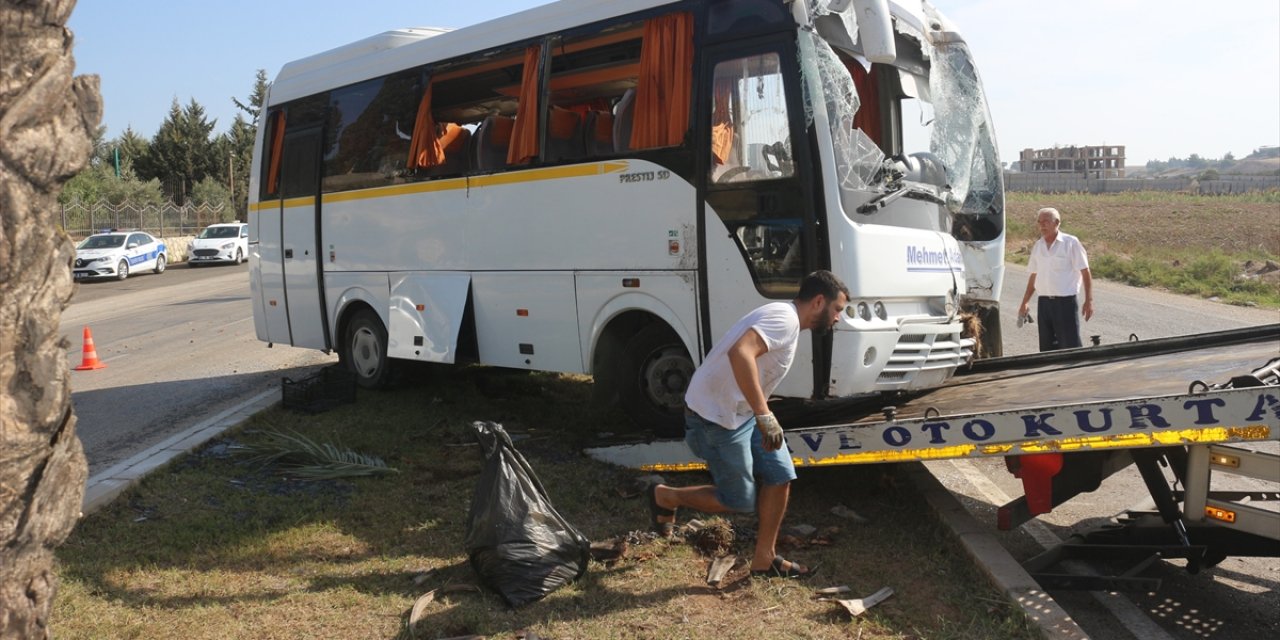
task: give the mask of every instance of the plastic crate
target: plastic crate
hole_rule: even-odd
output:
[[[355,374],[341,365],[327,367],[307,377],[297,380],[286,377],[281,378],[282,403],[285,408],[310,413],[317,413],[326,411],[340,404],[355,402],[357,384]]]

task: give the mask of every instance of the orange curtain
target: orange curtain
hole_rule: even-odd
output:
[[[540,45],[532,45],[526,49],[522,77],[518,108],[507,158],[508,164],[522,164],[538,158],[539,76]]]
[[[271,194],[279,194],[278,184],[281,162],[281,158],[285,125],[285,110],[280,110],[274,113],[274,126],[271,133],[273,137],[271,151],[271,157],[269,167],[266,193]]]
[[[731,77],[724,77],[715,79],[713,90],[714,107],[712,117],[711,151],[716,164],[724,164],[727,160],[733,146],[733,108],[731,104],[735,92],[737,80]]]
[[[848,66],[851,72],[856,90],[859,96],[860,106],[854,117],[854,124],[855,128],[862,130],[875,144],[883,149],[882,139],[881,114],[878,85],[876,81],[876,67],[872,66],[870,73],[864,69],[862,65],[856,62],[851,62]]]
[[[693,15],[686,12],[649,19],[645,24],[632,129],[631,148],[638,149],[677,145],[682,143],[688,126],[692,88],[693,58]]]
[[[434,167],[444,162],[444,152],[438,136],[437,129],[431,111],[433,85],[429,83],[423,94],[418,108],[407,161],[407,168],[411,170]]]

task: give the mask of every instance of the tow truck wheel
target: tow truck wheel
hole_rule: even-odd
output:
[[[166,260],[165,255],[161,254],[156,257],[156,263],[154,269],[154,273],[158,274],[163,273],[166,267]]]
[[[391,377],[391,363],[387,355],[387,332],[381,321],[373,311],[365,309],[357,312],[347,326],[339,352],[340,362],[356,375],[357,383],[364,388],[384,388],[389,384]]]
[[[127,279],[129,275],[129,266],[127,260],[122,259],[117,266],[117,273],[116,275],[117,279],[122,281]]]
[[[639,427],[651,428],[661,436],[677,436],[683,434],[684,416],[684,394],[692,377],[695,367],[679,337],[664,324],[653,324],[641,330],[626,344],[622,362],[621,384],[619,389],[620,401],[629,418]]]

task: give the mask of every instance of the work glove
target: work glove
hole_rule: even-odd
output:
[[[784,440],[782,427],[772,412],[760,415],[755,415],[757,426],[760,430],[762,434],[764,450],[769,452],[777,450],[781,448]]]

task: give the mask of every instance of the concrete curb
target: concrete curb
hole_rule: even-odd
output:
[[[1028,617],[1039,626],[1044,636],[1051,640],[1087,640],[1088,636],[1055,601],[1052,596],[1043,590],[997,540],[988,527],[977,522],[950,492],[945,489],[923,464],[913,462],[908,469],[907,474],[942,520],[952,531],[967,552],[991,582],[1011,600],[1021,606]]]
[[[276,404],[280,398],[278,389],[269,389],[241,403],[202,421],[183,431],[173,435],[88,479],[82,507],[82,515],[88,515],[109,504],[120,494],[138,482],[149,473],[163,466],[176,457],[197,447],[228,429],[241,423],[256,413]]]

